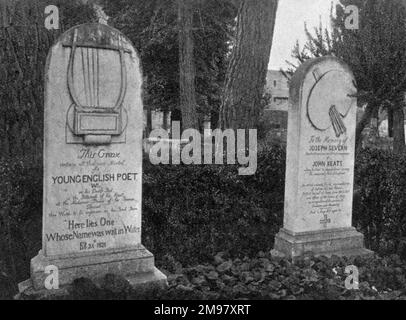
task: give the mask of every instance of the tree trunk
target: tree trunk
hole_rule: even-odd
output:
[[[146,126],[145,131],[146,137],[150,137],[149,136],[152,130],[152,111],[150,106],[147,106],[146,111]]]
[[[178,13],[179,35],[179,75],[180,97],[180,107],[182,115],[183,129],[198,128],[198,119],[196,109],[197,101],[196,103],[195,78],[194,51],[194,43],[192,30],[193,26],[193,1],[189,0],[178,0]]]
[[[370,103],[366,108],[361,120],[357,123],[356,132],[356,153],[357,155],[362,148],[362,140],[363,138],[362,133],[368,123],[370,123],[372,117],[377,107],[374,103]]]
[[[145,138],[148,138],[152,130],[152,106],[148,103],[144,103],[144,108],[146,112],[146,116],[145,133]],[[145,89],[148,87],[149,79],[150,78],[146,75],[144,75],[143,82],[143,90],[144,94],[143,99],[144,101],[148,101],[149,99],[148,94],[148,90]]]
[[[43,101],[44,67],[48,49],[57,33],[47,31],[44,27],[43,6],[39,1],[22,1],[0,0],[0,7],[0,143],[0,157],[25,157],[30,161],[41,161],[42,153],[37,154],[38,150],[42,150],[43,120]]]
[[[168,130],[170,126],[169,123],[171,121],[167,120],[169,119],[169,112],[168,110],[164,110],[163,113],[163,128],[164,130]]]
[[[394,116],[393,111],[394,110],[390,109],[388,111],[388,137],[393,138],[393,126]]]
[[[404,107],[403,103],[400,105],[395,107],[393,111],[393,134],[394,138],[393,147],[394,153],[399,154],[403,153],[406,149],[405,144],[405,134],[404,111],[403,107]]]
[[[369,138],[371,142],[375,143],[377,140],[379,136],[379,108],[375,108],[373,111],[373,112],[370,123],[370,136]]]
[[[70,24],[77,24],[93,16],[88,8],[75,6],[69,1],[60,4],[60,12],[67,16],[61,16],[62,25],[60,30],[47,30],[44,25],[44,12],[46,1],[38,0],[0,0],[0,157],[25,157],[29,161],[37,161],[42,165],[43,114],[44,68],[48,52],[54,41],[64,29],[68,28]],[[79,12],[84,15],[77,15]]]
[[[263,95],[272,44],[278,0],[242,0],[239,7],[236,34],[236,42],[232,54],[230,63],[227,71],[223,98],[220,115],[220,125],[222,128],[245,129],[252,129],[256,127],[260,116],[261,100]]]

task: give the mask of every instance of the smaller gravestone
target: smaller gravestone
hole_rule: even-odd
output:
[[[334,57],[323,57],[306,62],[298,69],[291,80],[289,109],[284,217],[284,226],[277,235],[275,239],[274,253],[292,258],[311,252],[317,255],[356,255],[372,253],[364,248],[363,235],[352,228],[352,215],[355,139],[357,103],[355,81],[352,73],[348,66]]]
[[[106,25],[98,24],[86,24],[75,27],[63,34],[50,51],[47,62],[45,84],[43,232],[42,250],[31,261],[31,280],[20,284],[20,291],[39,291],[47,289],[55,289],[47,279],[53,272],[53,281],[58,283],[61,288],[79,278],[86,278],[98,282],[107,274],[115,274],[126,278],[134,285],[149,283],[166,285],[166,277],[154,265],[154,257],[141,243],[143,106],[141,96],[142,80],[139,57],[128,39],[116,30]]]

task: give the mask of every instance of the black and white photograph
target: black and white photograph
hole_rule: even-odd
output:
[[[140,319],[173,319],[212,318],[246,319],[259,311],[259,301],[270,303],[283,300],[406,300],[406,0],[0,0],[0,300],[131,300],[148,315]]]

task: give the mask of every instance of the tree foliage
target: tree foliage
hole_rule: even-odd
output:
[[[361,133],[372,117],[376,117],[380,108],[384,108],[394,111],[398,119],[403,118],[404,96],[406,88],[406,10],[398,1],[386,0],[341,0],[336,9],[336,16],[331,15],[332,31],[328,30],[321,25],[312,32],[305,28],[308,40],[304,47],[300,48],[298,43],[293,50],[292,55],[295,61],[287,72],[291,73],[296,69],[297,63],[301,63],[310,58],[328,55],[333,55],[345,61],[353,71],[357,83],[359,106],[365,106],[365,112],[357,128],[357,145],[360,146]],[[359,30],[346,29],[345,23],[348,16],[345,12],[345,6],[354,5],[359,8]],[[399,136],[395,141],[400,142],[396,149],[404,149],[404,134],[403,139]],[[394,130],[401,133],[403,129],[403,125]]]
[[[120,30],[130,38],[140,53],[145,78],[144,89],[144,105],[156,110],[171,111],[178,109],[180,104],[179,71],[179,44],[178,39],[179,29],[177,0],[118,0],[116,1],[109,1],[104,4],[107,13],[111,18],[110,24]],[[220,105],[222,86],[228,61],[229,43],[234,25],[236,10],[231,0],[195,0],[193,7],[193,21],[192,33],[194,44],[193,56],[196,73],[195,83],[196,88],[197,111],[200,116],[214,114],[214,118]]]
[[[42,154],[43,124],[43,101],[45,61],[50,48],[60,33],[77,24],[93,21],[94,17],[92,8],[77,1],[49,0],[6,0],[0,2],[0,135],[0,156],[31,156],[41,158]],[[44,13],[45,5],[58,5],[60,16],[60,30],[47,30],[44,25],[45,17]]]

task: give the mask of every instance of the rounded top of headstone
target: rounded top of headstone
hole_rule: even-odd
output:
[[[97,23],[88,23],[73,27],[61,35],[57,43],[62,43],[63,46],[71,46],[73,45],[98,48],[102,49],[123,50],[129,52],[135,50],[130,40],[118,30],[108,25]]]
[[[352,78],[355,86],[355,81],[354,76],[349,66],[345,62],[338,58],[333,56],[325,56],[322,57],[311,59],[301,64],[294,74],[290,82],[290,98],[293,105],[298,105],[299,103],[303,85],[305,81],[306,77],[313,73],[317,68],[319,66],[331,67],[333,69],[340,69],[347,74]]]

